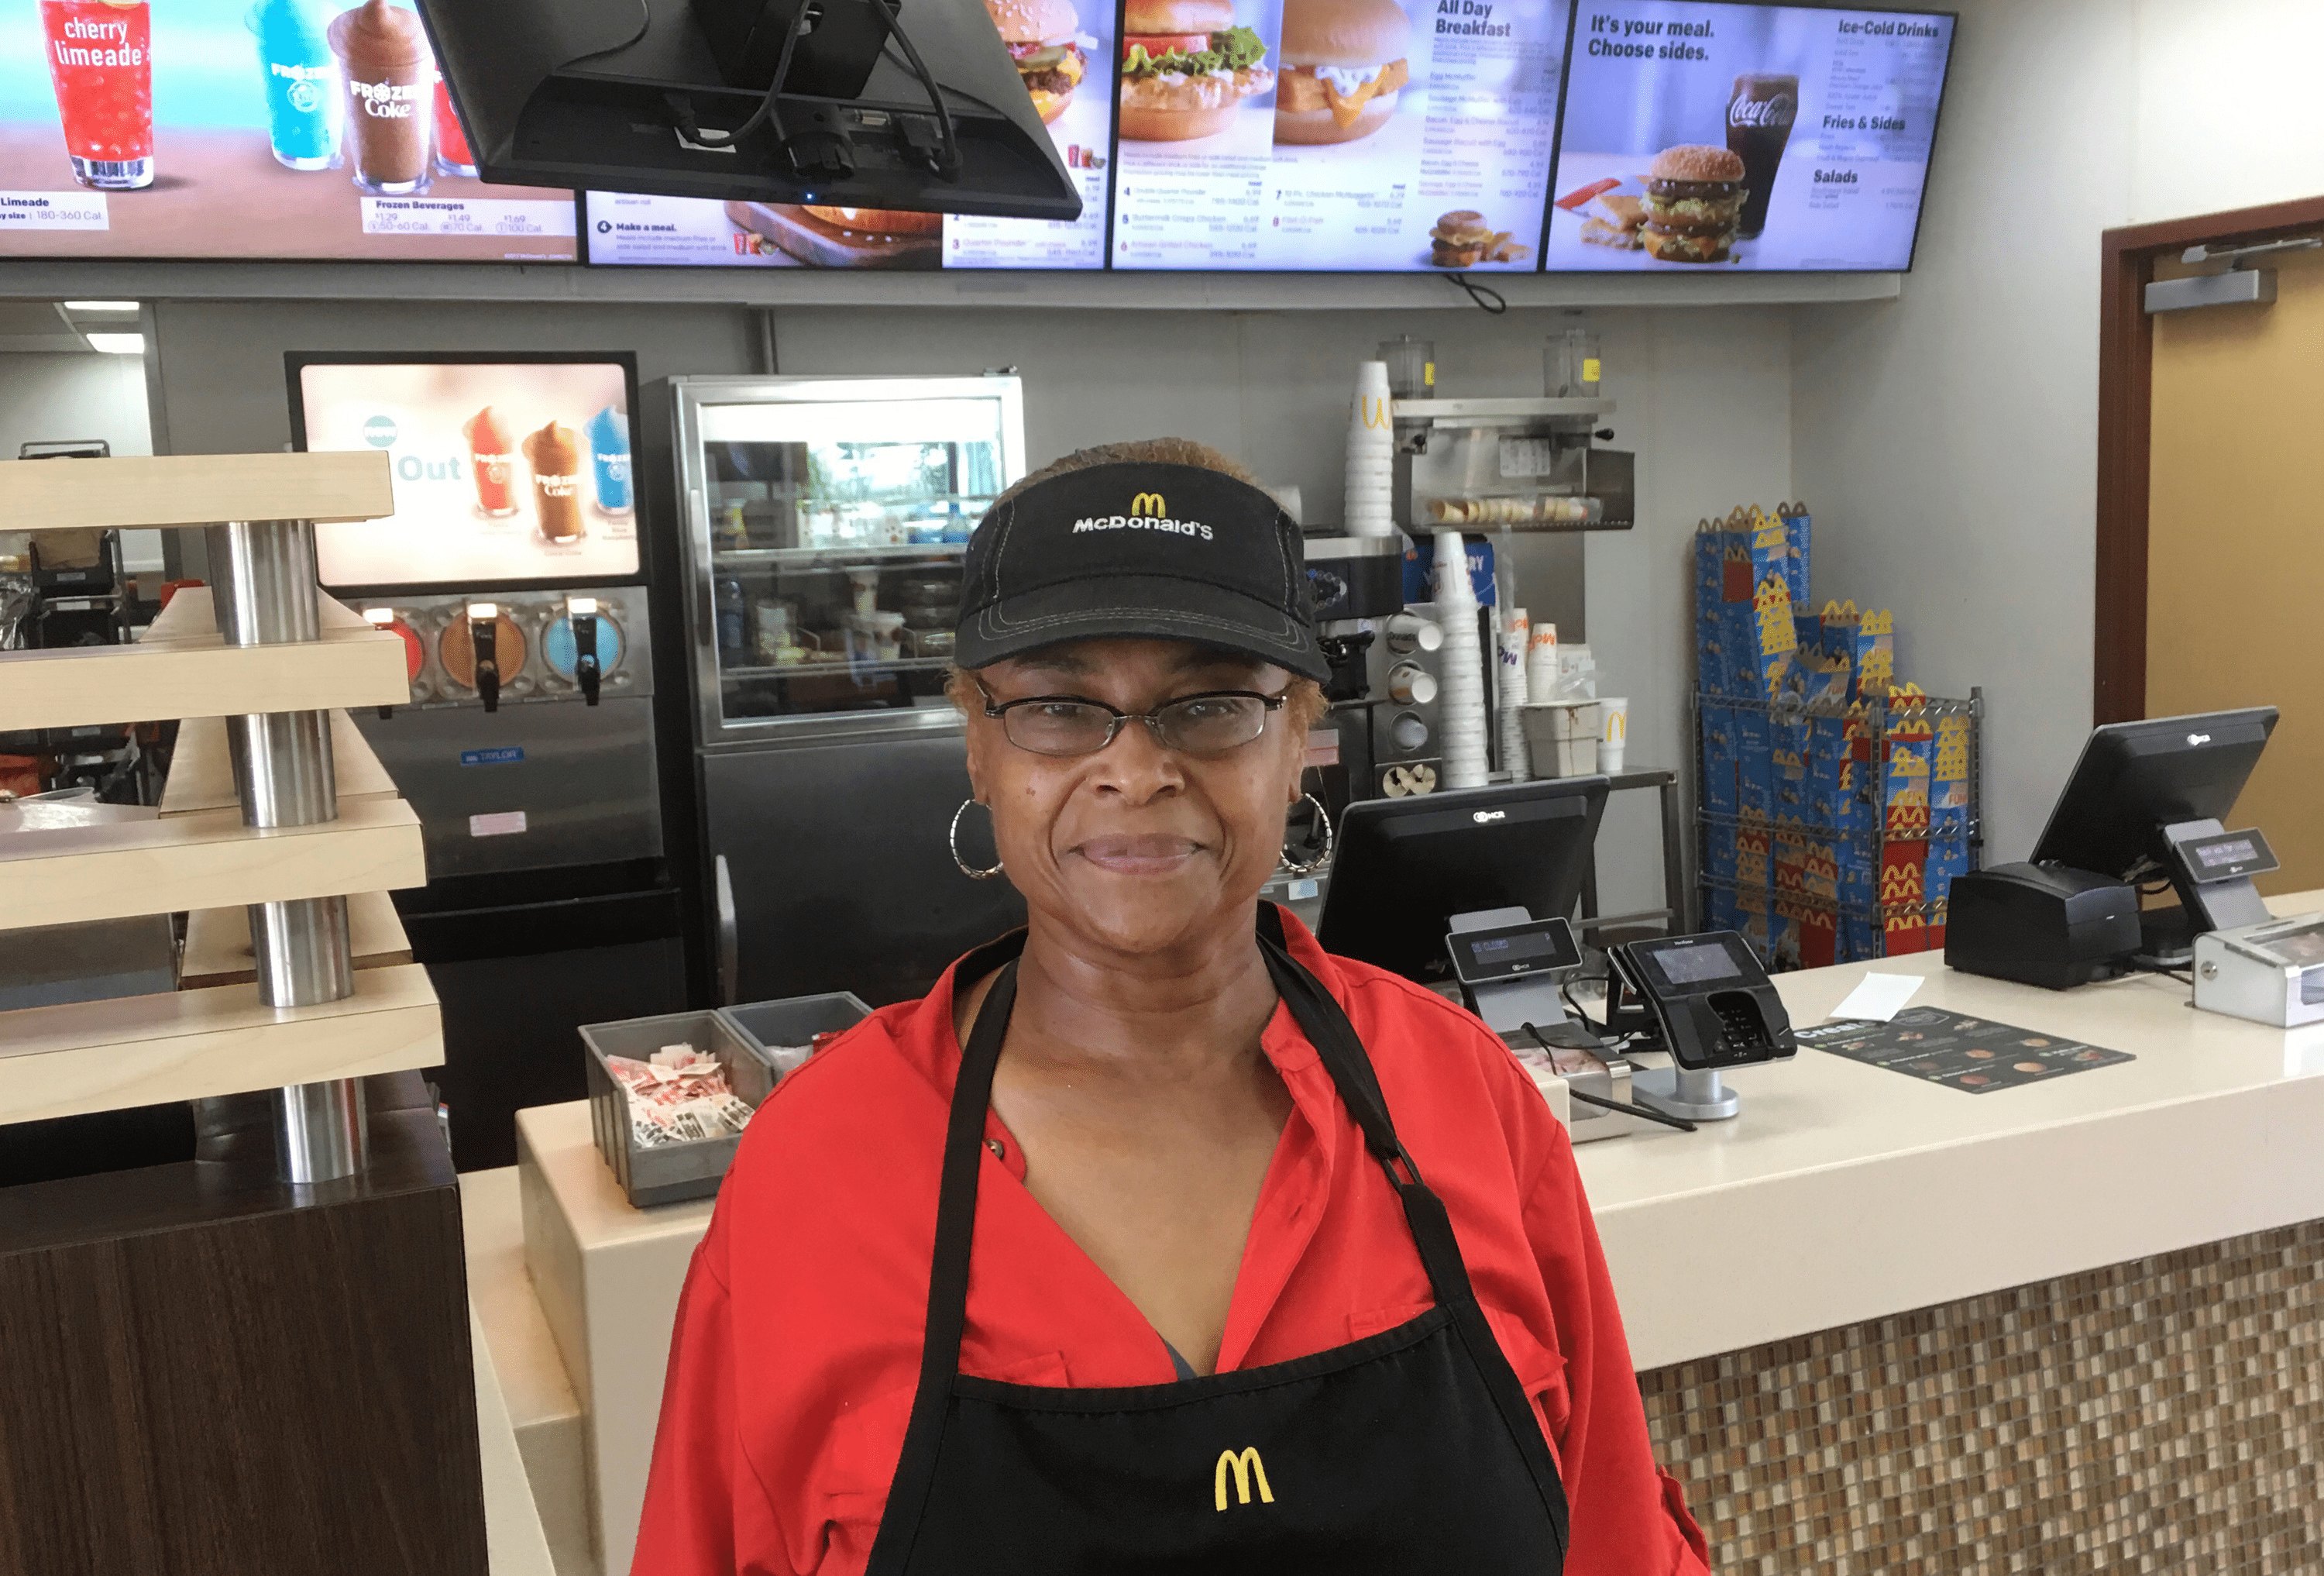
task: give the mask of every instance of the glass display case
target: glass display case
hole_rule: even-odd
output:
[[[688,378],[673,380],[678,465],[688,520],[688,589],[702,742],[953,723],[942,690],[960,594],[961,562],[969,534],[998,493],[1025,472],[1020,387],[1013,375],[942,378]]]

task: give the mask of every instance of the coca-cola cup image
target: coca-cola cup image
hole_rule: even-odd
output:
[[[1748,192],[1737,234],[1742,237],[1756,237],[1763,231],[1776,176],[1797,113],[1798,78],[1792,75],[1753,73],[1736,77],[1727,116],[1727,147],[1743,161]]]

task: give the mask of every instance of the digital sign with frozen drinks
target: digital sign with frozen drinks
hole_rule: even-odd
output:
[[[569,192],[483,184],[416,11],[390,0],[14,0],[0,11],[0,256],[562,261],[576,256],[575,203]]]
[[[629,578],[639,571],[631,420],[624,368],[615,363],[399,364],[308,362],[296,369],[304,447],[310,451],[384,450],[391,458],[396,509],[386,520],[317,526],[319,578],[327,586],[361,587]]]
[[[1955,20],[1950,14],[1689,3],[1685,0],[1582,0],[1576,18],[1545,252],[1548,269],[1700,271],[1721,267],[1778,271],[1903,270],[1911,261]]]

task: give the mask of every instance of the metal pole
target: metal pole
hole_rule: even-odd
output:
[[[319,613],[312,524],[305,521],[232,521],[208,528],[208,545],[217,627],[229,646],[292,645],[319,639]],[[233,716],[226,718],[230,754],[245,825],[263,828],[311,825],[337,819],[334,764],[327,714],[306,712]],[[343,896],[251,905],[248,913],[260,1000],[272,1007],[307,1007],[343,999],[353,991],[350,939]],[[354,1175],[365,1162],[366,1125],[361,1082],[342,1080],[282,1088],[277,1094],[275,1128],[280,1175],[293,1184],[309,1184]]]

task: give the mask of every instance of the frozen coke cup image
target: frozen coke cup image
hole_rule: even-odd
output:
[[[523,439],[522,453],[531,470],[538,521],[542,536],[552,543],[576,541],[584,536],[579,483],[580,447],[576,431],[553,420]]]
[[[462,431],[469,445],[472,474],[480,514],[492,518],[505,517],[518,512],[513,494],[514,439],[493,409],[487,405],[464,424]]]
[[[135,189],[152,185],[154,176],[150,8],[145,0],[41,0],[40,8],[46,52],[72,173],[82,185],[101,189]]]
[[[380,0],[369,0],[362,6],[341,13],[329,25],[328,39],[346,82],[346,141],[355,184],[367,192],[401,196],[426,189],[430,179],[432,103],[435,88],[434,62],[418,14]]]
[[[436,143],[436,171],[441,174],[474,178],[477,172],[475,157],[469,147],[447,85],[438,69],[436,74],[434,103]]]
[[[327,34],[327,14],[318,0],[256,0],[245,15],[245,24],[255,38],[267,107],[271,149],[277,162],[296,171],[329,169],[337,163],[343,104],[336,60]]]

